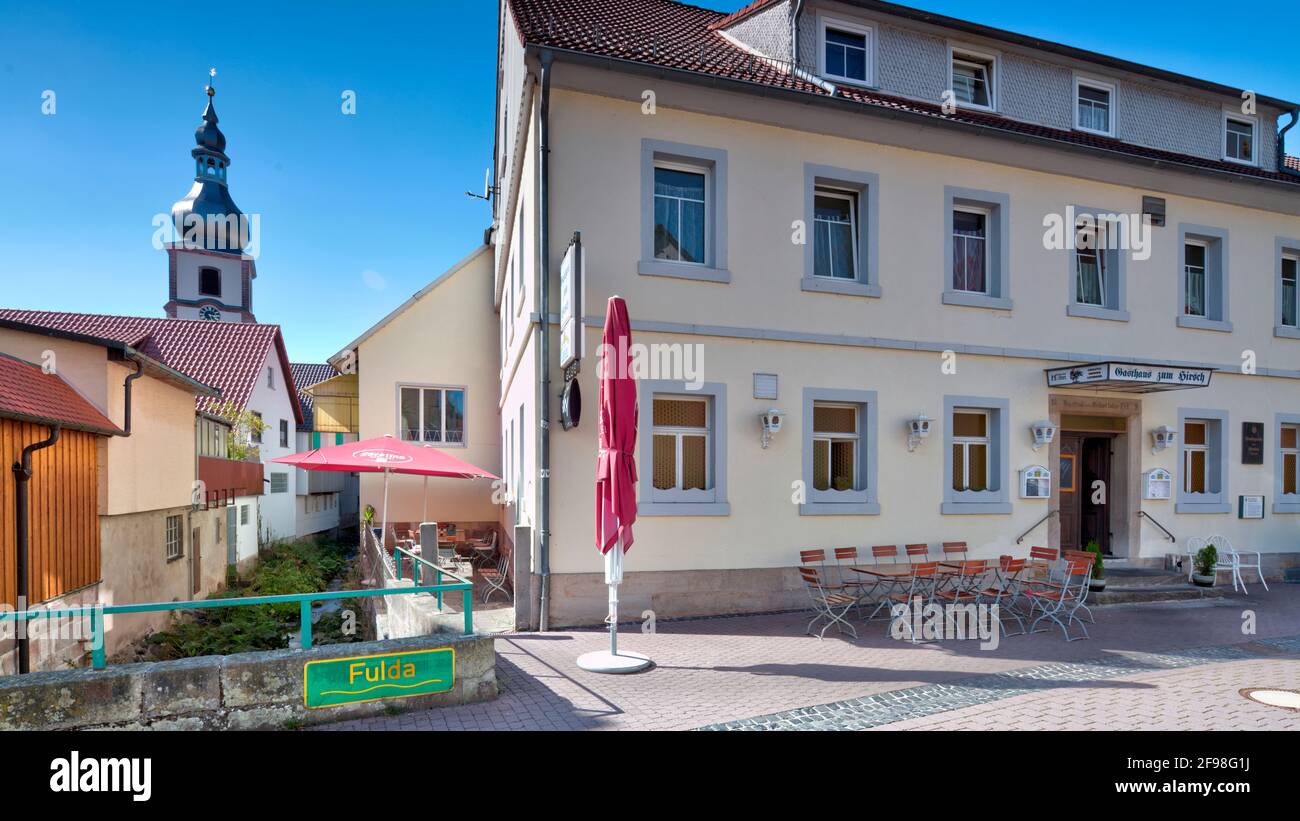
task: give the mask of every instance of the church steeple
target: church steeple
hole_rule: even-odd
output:
[[[208,99],[200,124],[194,131],[195,146],[191,151],[195,166],[194,182],[187,196],[173,205],[171,212],[176,237],[168,248],[169,260],[170,297],[165,309],[171,317],[253,322],[251,288],[256,272],[250,249],[250,221],[235,204],[229,193],[227,175],[230,161],[214,104],[215,91],[214,80],[210,79],[204,90]],[[210,69],[210,78],[215,78],[216,70]]]

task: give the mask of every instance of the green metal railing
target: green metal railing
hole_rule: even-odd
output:
[[[421,579],[421,564],[434,572],[437,586],[443,585],[443,576],[447,576],[459,583],[473,586],[471,582],[444,568],[424,558],[398,546],[393,547],[393,560],[397,581],[404,580],[402,556],[407,557],[410,561],[412,572],[412,580],[418,587]],[[439,611],[443,609],[443,595],[439,591],[436,595]]]
[[[408,587],[279,595],[120,605],[102,605],[54,610],[0,611],[0,623],[7,621],[25,622],[41,618],[68,618],[85,617],[89,618],[93,668],[102,669],[106,666],[103,616],[109,615],[246,606],[299,603],[301,628],[300,647],[309,650],[312,646],[311,608],[314,601],[425,593],[436,593],[441,608],[442,594],[458,590],[462,592],[464,613],[464,635],[473,635],[472,583],[462,580],[450,583]]]

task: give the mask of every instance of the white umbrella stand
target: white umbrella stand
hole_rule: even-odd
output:
[[[634,673],[647,669],[653,663],[648,656],[629,651],[619,652],[617,642],[618,610],[618,586],[622,582],[624,554],[621,537],[604,556],[606,582],[609,589],[609,615],[610,645],[608,651],[599,651],[583,654],[577,660],[578,667],[593,672],[617,674]]]

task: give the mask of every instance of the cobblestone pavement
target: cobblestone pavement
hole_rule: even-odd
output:
[[[608,676],[581,671],[574,662],[580,654],[607,646],[607,634],[592,630],[513,634],[496,639],[501,697],[488,703],[339,722],[321,730],[691,729],[749,721],[744,727],[912,728],[914,722],[950,717],[997,729],[1007,710],[1024,703],[1028,715],[1052,716],[1052,703],[1070,704],[1071,720],[1109,727],[1146,707],[1141,698],[1196,703],[1208,686],[1225,710],[1283,716],[1297,715],[1247,702],[1235,690],[1247,686],[1297,687],[1294,655],[1300,655],[1300,586],[1276,585],[1273,591],[1201,602],[1097,608],[1090,640],[1066,643],[1058,631],[1003,639],[997,651],[981,651],[976,641],[949,641],[915,645],[887,638],[882,621],[859,627],[857,640],[828,633],[824,642],[805,635],[806,615],[786,614],[659,622],[657,634],[645,635],[630,627],[620,638],[620,647],[652,656],[655,668],[632,676]],[[1243,636],[1243,622],[1252,613],[1258,634]],[[1149,721],[1168,714],[1153,708]]]

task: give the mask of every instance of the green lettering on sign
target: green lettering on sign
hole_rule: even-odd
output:
[[[455,665],[455,648],[434,649],[313,661],[304,664],[304,706],[313,709],[392,698],[401,698],[450,691],[454,685]]]

